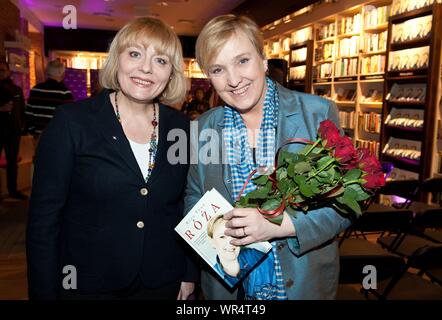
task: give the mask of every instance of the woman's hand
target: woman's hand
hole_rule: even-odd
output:
[[[284,217],[281,225],[274,224],[266,219],[254,208],[237,208],[225,214],[223,218],[229,221],[226,224],[226,229],[225,234],[236,238],[231,241],[231,244],[239,246],[257,242],[265,241],[276,238],[283,238],[297,235],[296,234],[294,226],[290,218],[286,212],[283,213]]]
[[[188,298],[193,292],[195,288],[195,284],[192,282],[181,282],[180,290],[178,296],[177,295],[177,300],[187,300]]]

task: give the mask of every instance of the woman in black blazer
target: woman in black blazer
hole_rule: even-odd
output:
[[[183,72],[182,49],[178,38],[168,26],[155,18],[140,18],[129,23],[118,32],[110,47],[108,57],[100,73],[100,82],[104,89],[95,97],[72,104],[59,107],[54,118],[41,136],[37,153],[27,232],[27,246],[29,297],[37,299],[186,299],[193,291],[198,272],[196,267],[183,251],[185,247],[179,240],[174,228],[183,217],[183,193],[188,166],[186,158],[178,163],[171,158],[184,159],[174,153],[168,154],[168,148],[177,143],[175,135],[188,136],[189,122],[182,114],[165,105],[182,101],[186,88]],[[173,129],[174,134],[170,140],[168,133]],[[180,139],[186,149],[187,142]]]

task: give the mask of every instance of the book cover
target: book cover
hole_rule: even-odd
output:
[[[235,246],[230,243],[232,237],[224,235],[225,225],[226,220],[223,219],[223,215],[234,208],[216,189],[211,189],[202,197],[176,227],[175,230],[225,282],[228,286],[233,287],[237,285],[247,274],[261,262],[272,248],[270,242],[263,242],[255,243],[242,247]]]

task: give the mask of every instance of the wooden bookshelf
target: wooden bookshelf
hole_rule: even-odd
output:
[[[384,84],[384,106],[382,111],[383,117],[381,132],[381,160],[390,161],[400,169],[416,173],[421,181],[432,176],[435,172],[433,162],[437,160],[436,137],[435,133],[437,118],[437,110],[440,99],[440,82],[442,29],[442,4],[436,3],[433,5],[390,17],[388,29],[387,66],[390,66],[386,73],[386,80]],[[393,27],[415,18],[427,19],[430,15],[432,22],[430,34],[418,39],[413,39],[393,44]],[[428,67],[419,69],[404,69],[391,71],[390,61],[391,53],[397,53],[401,57],[407,54],[404,50],[412,50],[416,48],[424,48],[429,47]],[[423,117],[423,128],[393,125],[386,123],[386,119],[392,113],[393,107],[397,110],[421,110]],[[419,161],[404,157],[394,157],[385,153],[392,148],[388,143],[393,138],[402,141],[417,141],[421,145]],[[425,89],[425,98],[418,101],[412,101],[392,99],[394,89],[403,90],[419,86]],[[402,149],[402,144],[398,148]]]
[[[440,14],[440,4],[435,4],[392,16],[392,3],[401,0],[382,0],[366,1],[350,0],[344,4],[337,3],[298,17],[291,24],[283,25],[268,33],[268,40],[287,37],[292,33],[309,26],[313,27],[313,43],[311,83],[308,89],[307,79],[293,81],[294,89],[301,88],[308,92],[333,100],[336,104],[347,126],[351,122],[352,128],[345,128],[346,135],[350,135],[357,146],[368,147],[379,155],[380,159],[393,162],[397,168],[409,171],[422,180],[436,171],[442,172],[442,137],[435,141],[436,121],[442,123],[436,107],[440,102],[442,110],[441,91],[442,84],[441,51],[442,16]],[[429,46],[429,59],[426,68],[422,67],[388,71],[390,53],[402,50]],[[401,37],[401,41],[392,42],[392,25],[401,24],[411,19],[432,15],[433,21],[431,36],[409,37]],[[421,161],[407,161],[406,157],[396,157],[380,155],[388,140],[390,136],[421,143]],[[391,101],[386,98],[394,83],[407,84],[419,83],[427,85],[427,95],[425,101]],[[425,110],[424,128],[412,128],[401,126],[384,125],[386,118],[392,109],[399,110]],[[368,115],[375,115],[377,129],[366,131]],[[340,72],[349,67],[350,63],[357,63],[357,71],[347,72]],[[341,96],[354,91],[355,93],[351,101]],[[359,15],[359,27],[353,26],[355,15]],[[355,48],[341,50],[340,45],[359,46]],[[301,61],[292,61],[290,65],[294,67],[302,65]],[[410,22],[406,31],[415,30]],[[434,164],[439,153],[440,163]],[[348,119],[354,115],[354,121]],[[417,5],[410,2],[410,7]],[[305,44],[297,43],[298,47]],[[291,49],[296,49],[291,43]]]

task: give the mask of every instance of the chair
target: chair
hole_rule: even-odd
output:
[[[382,236],[377,240],[383,247],[402,256],[407,257],[411,256],[417,249],[427,245],[430,246],[438,243],[442,243],[442,207],[438,205],[422,203],[422,202],[413,201],[406,206],[414,212],[414,217],[406,236],[405,236],[399,241],[393,236]],[[427,192],[434,191],[442,191],[442,178],[432,178],[423,182],[420,186],[418,191],[420,195]]]
[[[426,274],[430,270],[442,270],[442,245],[426,246],[419,248],[409,257],[405,266],[400,273],[396,274],[391,281],[384,281],[380,283],[377,291],[371,290],[366,291],[380,299],[387,299],[414,300],[418,299],[427,300],[442,300],[442,287],[440,283],[435,283],[429,280],[424,279],[422,275]],[[416,274],[409,271],[413,268],[420,271]]]
[[[351,237],[352,233],[358,232],[371,232],[388,231],[394,233],[399,237],[403,234],[402,230],[407,229],[412,218],[412,213],[410,210],[379,207],[375,204],[369,207],[373,210],[366,210],[359,219],[345,231],[339,243],[340,257],[340,273],[339,284],[361,284],[365,276],[362,269],[369,264],[376,268],[378,281],[391,279],[405,268],[405,261],[399,256],[393,253],[387,251],[377,244],[367,240],[366,238]]]

